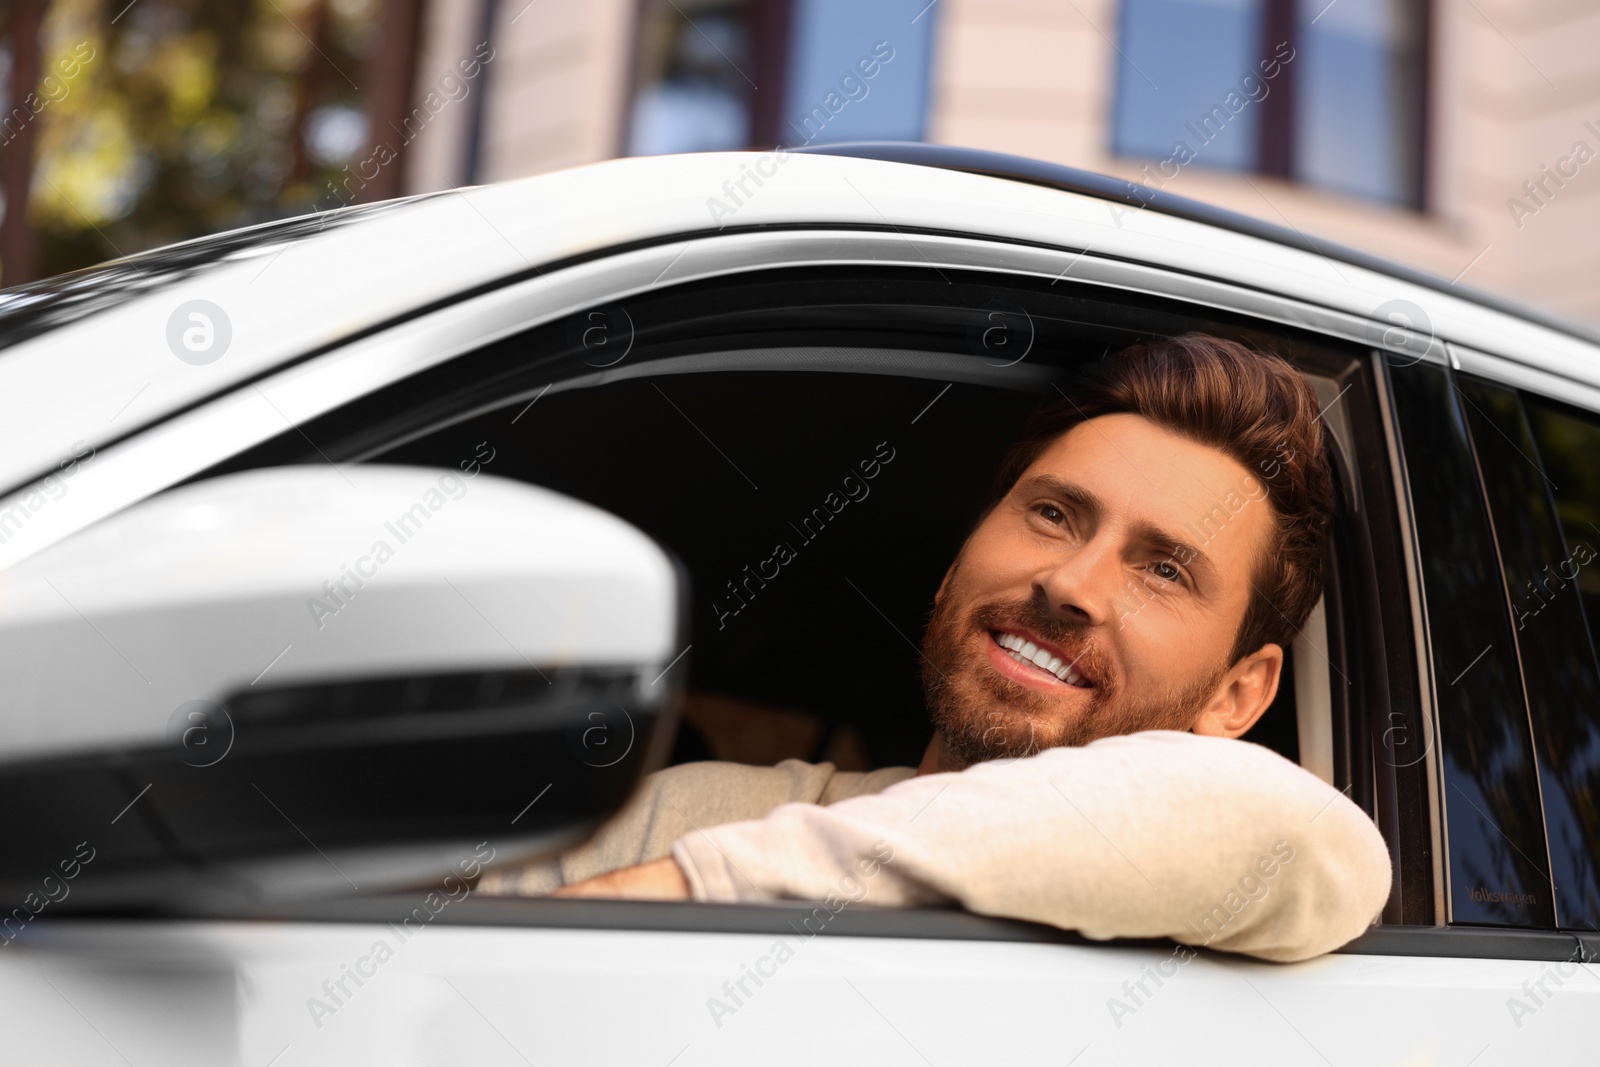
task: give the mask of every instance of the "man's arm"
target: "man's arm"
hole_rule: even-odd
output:
[[[1262,747],[1234,740],[1156,731],[1103,739],[1083,747],[1053,749],[1007,765],[981,764],[956,774],[927,775],[826,807],[787,803],[762,819],[718,826],[678,839],[672,851],[694,899],[703,901],[824,900],[831,894],[888,906],[959,904],[977,913],[1042,922],[1096,937],[1159,937],[1282,961],[1301,960],[1337,948],[1366,929],[1387,898],[1391,876],[1387,848],[1372,821],[1348,799],[1299,767]],[[622,871],[617,884],[628,887],[639,874]]]
[[[548,895],[554,897],[578,897],[677,900],[690,899],[689,884],[676,860],[671,856],[595,876],[557,889]]]
[[[855,791],[876,791],[912,772],[910,768],[886,768],[864,773],[837,773],[832,764],[810,764],[793,758],[768,767],[709,761],[675,765],[648,775],[621,809],[587,841],[553,859],[487,871],[477,889],[486,895],[543,896],[565,886],[592,885],[583,892],[563,895],[608,895],[634,884],[621,879],[602,881],[600,877],[668,856],[673,841],[696,828],[759,818],[783,803],[801,801],[833,802],[835,796],[853,796]],[[594,889],[605,885],[605,894]]]

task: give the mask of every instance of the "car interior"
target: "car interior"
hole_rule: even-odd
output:
[[[785,758],[831,762],[845,771],[917,763],[930,736],[916,652],[935,589],[992,490],[994,469],[1031,410],[1049,396],[985,386],[953,385],[914,426],[910,420],[944,388],[927,380],[858,373],[710,371],[549,394],[506,436],[501,412],[452,428],[461,456],[472,456],[478,440],[497,450],[486,470],[557,489],[627,518],[677,555],[690,571],[694,598],[691,682],[672,762],[711,759],[769,765]],[[1298,761],[1297,685],[1286,682],[1253,738]],[[420,439],[384,459],[408,463],[438,463],[440,443]],[[1327,707],[1327,665],[1306,672]],[[861,462],[878,465],[876,478],[861,477]],[[853,496],[841,483],[854,473]]]
[[[922,701],[918,650],[934,590],[991,494],[998,462],[1036,406],[1071,392],[1079,376],[1107,352],[1143,338],[1201,330],[1281,352],[1306,374],[1325,404],[1340,495],[1333,564],[1324,598],[1291,649],[1275,703],[1248,735],[1350,793],[1397,840],[1392,789],[1370,768],[1369,716],[1410,660],[1357,620],[1383,610],[1373,543],[1393,540],[1380,500],[1394,501],[1387,467],[1362,467],[1352,441],[1378,429],[1365,347],[1136,293],[950,270],[837,267],[747,273],[648,293],[527,330],[368,396],[238,457],[212,473],[279,463],[363,461],[482,471],[549,487],[615,513],[656,539],[682,562],[690,583],[688,687],[670,762],[716,759],[767,765],[786,758],[831,762],[844,771],[917,764],[932,733]]]

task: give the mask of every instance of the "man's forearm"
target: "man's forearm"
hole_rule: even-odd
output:
[[[822,899],[886,844],[893,857],[864,879],[866,903],[893,906],[957,903],[979,913],[1044,922],[1095,937],[1161,937],[1279,960],[1303,959],[1335,948],[1362,932],[1387,898],[1390,876],[1386,847],[1370,819],[1343,796],[1271,751],[1242,742],[1163,731],[1110,738],[1079,748],[1053,749],[1006,766],[979,765],[957,774],[929,775],[830,806],[785,804],[763,819],[720,826],[681,839],[672,846],[696,900]]]
[[[679,864],[670,856],[655,861],[624,868],[561,887],[549,895],[556,897],[574,897],[682,900],[690,898],[690,887]]]

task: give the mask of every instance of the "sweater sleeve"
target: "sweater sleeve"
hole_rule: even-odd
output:
[[[1373,921],[1388,896],[1391,874],[1386,844],[1370,819],[1350,800],[1295,764],[1254,743],[1167,731],[1151,731],[1050,750],[1017,761],[904,780],[880,794],[844,800],[829,807],[786,803],[759,820],[726,824],[677,839],[671,848],[698,901],[847,898],[881,906],[960,905],[976,913],[1035,921],[1081,932],[1090,938],[1161,937],[1277,961],[1296,961],[1331,951],[1357,936]]]
[[[894,767],[864,773],[838,772],[832,763],[813,764],[787,758],[771,768],[713,761],[674,765],[647,776],[624,807],[587,841],[554,858],[530,864],[507,865],[485,873],[476,889],[482,895],[539,896],[586,878],[667,856],[675,839],[718,824],[762,817],[781,804],[800,802],[828,804],[843,798],[876,791],[914,774],[912,768]]]

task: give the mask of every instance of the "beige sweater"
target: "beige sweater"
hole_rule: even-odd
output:
[[[838,772],[832,763],[812,764],[789,758],[770,768],[723,762],[700,762],[676,765],[648,775],[627,804],[588,841],[550,861],[524,867],[490,871],[481,878],[476,891],[493,895],[537,896],[589,877],[668,856],[673,843],[683,835],[723,824],[761,818],[785,803],[830,804],[855,796],[877,793],[914,775],[913,767],[891,767],[868,772]]]
[[[500,891],[544,893],[558,884],[670,853],[684,869],[696,901],[848,900],[881,906],[960,905],[973,912],[1045,923],[1096,938],[1158,937],[1281,961],[1301,960],[1335,949],[1364,931],[1387,899],[1391,877],[1387,847],[1372,821],[1351,801],[1305,770],[1259,745],[1170,731],[1151,731],[1049,750],[1016,762],[979,764],[962,772],[912,778],[908,767],[852,776],[790,760],[773,769],[709,763],[670,768],[653,776],[623,814],[587,846],[503,884]]]

